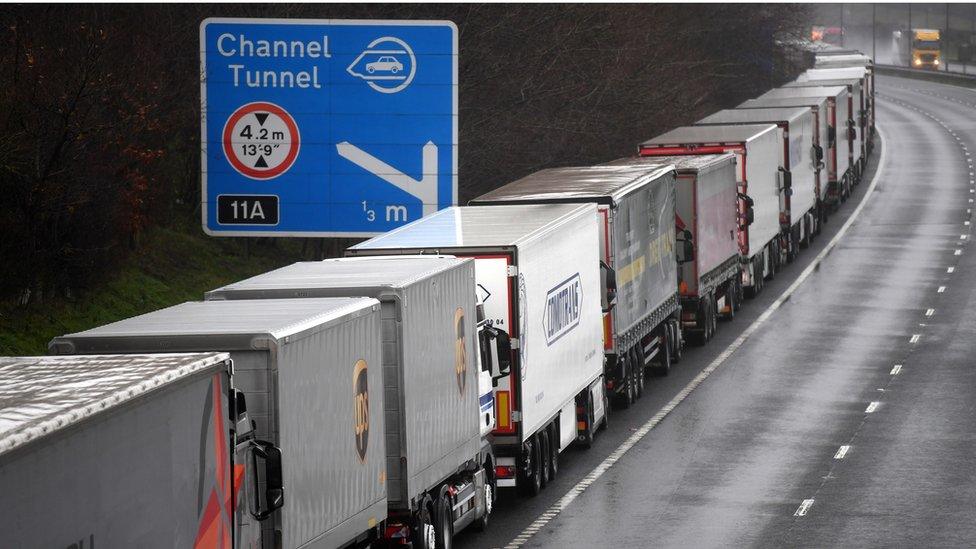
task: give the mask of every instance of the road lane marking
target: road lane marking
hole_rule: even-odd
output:
[[[901,372],[902,368],[902,365],[898,364],[897,364],[892,367],[890,374],[892,376],[897,375]]]
[[[925,312],[925,316],[928,317],[932,317],[935,311],[935,309],[934,308],[930,308]]]
[[[793,515],[796,517],[801,517],[805,516],[810,508],[814,504],[814,499],[805,499],[800,505]]]
[[[962,254],[962,250],[960,249],[956,249],[954,253],[954,255],[958,256]]]
[[[876,171],[860,202],[839,230],[790,286],[724,350],[661,409],[633,433],[608,456],[551,506],[507,545],[504,549],[514,549],[520,547],[532,535],[526,536],[529,528],[542,528],[569,505],[666,417],[679,404],[747,341],[771,315],[785,303],[806,279],[819,269],[820,264],[836,246],[858,218],[873,194],[882,174],[886,171],[887,140],[880,126],[876,126],[877,133],[883,137]]]
[[[910,339],[910,343],[913,344],[917,343],[918,342],[920,338],[920,334],[913,334]]]
[[[839,460],[844,458],[852,446],[848,445],[841,445],[833,458]]]
[[[881,403],[878,401],[871,401],[865,411],[865,413],[869,414],[875,412]]]
[[[938,290],[937,288],[937,293],[944,293],[946,289],[946,286],[939,286]]]
[[[952,274],[954,271],[954,267],[949,267],[948,266],[947,271],[948,274]]]

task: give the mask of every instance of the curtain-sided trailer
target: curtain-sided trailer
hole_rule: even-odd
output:
[[[850,94],[845,86],[778,88],[761,95],[758,99],[824,97],[828,98],[828,127],[834,130],[828,130],[835,141],[837,149],[836,159],[839,188],[832,192],[832,196],[836,196],[835,201],[846,201],[856,180],[855,166],[860,157],[860,144],[856,122],[853,118],[854,114],[851,110]],[[845,157],[842,163],[840,157]]]
[[[607,292],[601,286],[596,205],[560,205],[456,207],[445,209],[346,250],[349,256],[422,254],[439,253],[474,258],[477,282],[488,321],[493,327],[508,331],[513,351],[511,374],[498,379],[495,394],[497,428],[494,433],[494,449],[497,457],[496,474],[498,487],[516,486],[529,494],[536,494],[557,472],[558,454],[578,438],[589,442],[598,423],[604,422],[605,404],[601,301]]]
[[[385,530],[387,537],[402,541],[403,536],[432,528],[441,541],[471,524],[486,526],[495,495],[495,461],[487,436],[494,427],[492,375],[501,376],[491,346],[496,344],[492,328],[477,326],[475,269],[474,260],[440,256],[406,256],[398,257],[349,258],[297,263],[208,292],[206,300],[243,300],[366,296],[379,299],[383,339],[382,364],[386,434],[375,442],[386,447],[386,482],[389,512]],[[416,540],[415,546],[423,546],[423,540]]]
[[[245,411],[231,386],[232,367],[227,353],[201,353],[197,354],[163,354],[0,358],[0,515],[5,547],[236,547],[234,535],[239,516],[248,512],[245,496],[257,488],[252,468],[245,468],[248,452],[275,451],[269,444],[249,438]],[[238,443],[244,450],[235,454]]]
[[[623,407],[627,407],[643,393],[645,366],[651,366],[664,375],[670,370],[672,358],[680,351],[681,339],[679,326],[675,254],[673,248],[675,237],[674,169],[669,166],[644,163],[627,166],[596,166],[555,168],[542,170],[498,188],[471,201],[471,205],[596,203],[600,235],[598,246],[601,259],[616,276],[616,303],[604,305],[604,351],[607,359],[605,377],[607,389]]]
[[[790,261],[798,254],[798,249],[807,247],[815,234],[819,233],[823,209],[818,199],[818,184],[823,151],[815,144],[817,140],[814,116],[811,109],[802,107],[763,109],[735,109],[719,111],[697,122],[698,125],[774,123],[780,128],[784,162],[790,175],[790,189],[781,196],[781,218],[783,245]]]
[[[771,123],[748,125],[698,126],[681,127],[642,143],[638,150],[640,156],[653,157],[733,153],[737,159],[737,166],[739,229],[737,234],[742,264],[742,284],[748,295],[755,295],[761,290],[764,279],[771,276],[778,270],[782,254],[780,243],[780,212],[781,196],[788,186],[789,175],[782,161],[783,154],[779,128]]]
[[[618,159],[608,165],[623,166],[660,164],[673,166],[676,171],[676,220],[678,263],[678,288],[681,308],[680,319],[683,330],[694,343],[703,344],[710,340],[717,328],[717,319],[719,315],[732,319],[742,303],[741,273],[737,235],[739,226],[737,208],[738,204],[735,155],[726,153],[664,157],[634,157]]]
[[[280,474],[260,475],[261,489],[243,496],[250,506],[235,529],[240,547],[293,548],[314,544],[333,547],[377,535],[374,529],[384,521],[387,511],[385,446],[377,440],[384,436],[384,394],[381,357],[380,304],[371,298],[336,298],[190,302],[85,331],[56,338],[49,345],[54,354],[78,354],[227,351],[234,363],[234,386],[244,393],[256,436],[280,447]]]

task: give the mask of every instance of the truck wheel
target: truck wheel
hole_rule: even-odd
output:
[[[450,549],[453,545],[453,517],[451,500],[449,491],[447,486],[442,486],[437,504],[436,527],[436,549]]]
[[[551,469],[550,465],[551,453],[551,441],[548,428],[538,432],[540,453],[541,460],[539,461],[540,469],[540,484],[543,488],[548,485],[551,479],[550,475]]]
[[[550,447],[549,470],[549,476],[550,482],[555,481],[559,467],[559,443],[555,426],[556,425],[550,426]]]
[[[477,519],[473,525],[475,530],[480,532],[487,530],[490,520],[490,516],[492,512],[495,498],[495,483],[490,468],[490,464],[487,462],[484,471],[485,477],[484,496],[484,507],[485,511],[482,516]]]
[[[728,312],[723,317],[724,320],[731,321],[734,319],[736,312],[737,306],[735,298],[735,289],[734,280],[730,280],[726,285],[724,298],[728,308]]]
[[[523,449],[523,466],[520,472],[522,477],[519,484],[519,488],[522,495],[532,497],[536,496],[541,490],[541,483],[539,467],[540,455],[539,450],[538,437],[534,435],[525,442]]]
[[[635,376],[637,399],[643,396],[645,385],[645,368],[643,348],[642,344],[640,342],[631,350],[632,362],[635,366]]]
[[[676,364],[680,362],[682,353],[683,341],[679,321],[672,321],[669,325],[670,327],[668,340],[671,345],[671,362]]]
[[[654,373],[660,376],[666,376],[669,374],[671,367],[671,346],[669,340],[665,339],[658,356],[659,356],[658,364],[654,369]]]
[[[594,440],[596,427],[594,426],[595,418],[595,412],[592,397],[588,394],[585,405],[586,428],[579,437],[578,441],[580,445],[587,449],[592,447]]]
[[[609,426],[609,420],[611,413],[610,401],[609,397],[604,390],[603,400],[604,416],[599,429],[602,430],[607,430]]]
[[[425,497],[421,504],[417,514],[413,531],[413,546],[419,549],[433,549],[436,545],[436,531],[433,519],[434,514],[433,509],[433,502],[431,502],[429,497]]]
[[[620,378],[625,385],[624,390],[617,394],[616,400],[620,408],[625,409],[629,408],[634,403],[633,380],[631,372],[631,367],[627,355],[622,355],[618,358],[621,362],[621,374]]]

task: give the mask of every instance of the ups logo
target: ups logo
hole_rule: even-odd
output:
[[[467,360],[467,351],[465,343],[465,318],[463,308],[456,308],[454,321],[455,329],[455,370],[459,392],[463,396],[466,382]]]
[[[355,408],[355,435],[356,449],[361,462],[365,463],[367,453],[369,437],[369,413],[368,390],[367,365],[365,360],[360,359],[355,363],[353,375],[354,402]]]

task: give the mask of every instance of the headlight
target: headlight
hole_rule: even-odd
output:
[[[920,59],[916,58],[915,60],[914,58],[914,64],[917,65],[921,65],[921,63],[922,63]]]
[[[934,61],[934,65],[938,66],[940,63],[941,62],[937,59],[935,60]]]

